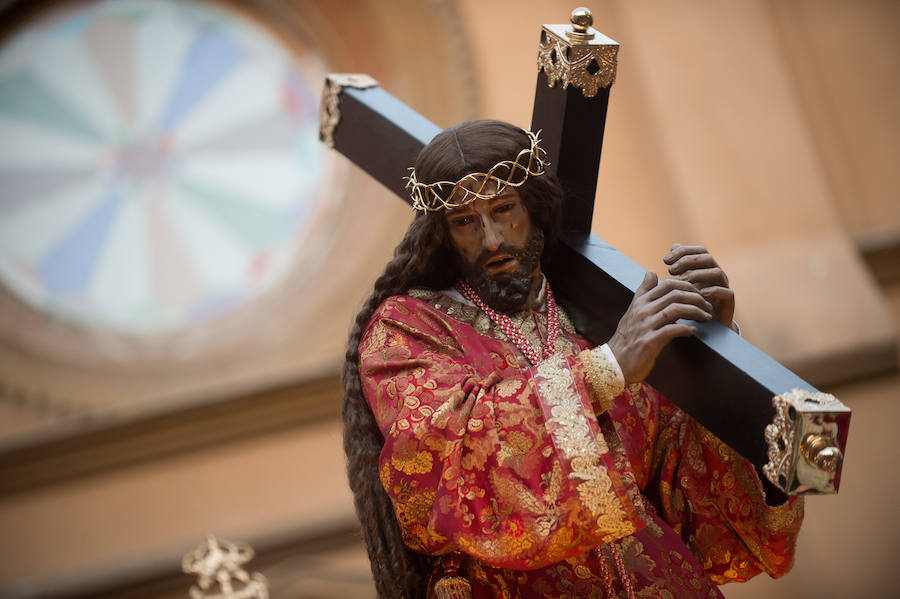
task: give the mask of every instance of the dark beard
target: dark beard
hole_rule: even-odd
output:
[[[495,251],[484,250],[474,264],[461,259],[460,266],[462,277],[486,304],[495,310],[505,313],[515,313],[525,309],[528,296],[535,281],[537,268],[540,263],[544,245],[544,236],[541,228],[535,227],[534,231],[526,243],[524,248],[503,242]],[[494,256],[507,253],[515,256],[519,263],[518,269],[511,273],[500,273],[491,277],[485,270],[485,264]]]

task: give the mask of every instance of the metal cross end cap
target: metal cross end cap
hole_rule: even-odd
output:
[[[365,89],[376,86],[378,82],[369,75],[356,73],[330,73],[326,78],[323,89],[321,105],[319,138],[326,146],[333,149],[335,145],[334,138],[335,131],[341,119],[340,94],[345,87],[350,87],[358,89]]]
[[[763,466],[763,474],[775,485],[788,494],[834,494],[838,491],[851,413],[849,409],[832,395],[820,392],[796,389],[773,397],[772,402],[775,412],[773,422],[765,427],[765,438],[768,448],[768,463]]]
[[[587,8],[577,8],[572,13],[570,24],[544,24],[542,28],[537,60],[538,71],[544,71],[547,77],[547,85],[552,88],[561,83],[563,88],[570,86],[580,89],[586,98],[594,98],[600,89],[608,88],[615,81],[619,43],[591,28],[593,17]]]
[[[576,41],[586,41],[594,38],[595,34],[591,29],[593,22],[593,16],[591,11],[585,7],[577,7],[570,13],[570,21],[571,27],[565,31],[567,37]]]

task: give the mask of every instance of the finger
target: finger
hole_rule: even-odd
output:
[[[689,270],[719,267],[714,258],[708,253],[692,254],[683,256],[670,265],[668,270],[672,275],[677,275]]]
[[[714,301],[718,304],[717,313],[717,317],[720,322],[727,326],[731,326],[733,320],[735,308],[735,300],[734,293],[730,288],[716,286],[705,289],[701,293],[710,300]]]
[[[685,323],[673,323],[665,326],[655,331],[650,340],[657,349],[657,353],[674,338],[679,337],[688,337],[696,334],[696,327]]]
[[[707,249],[703,246],[697,245],[683,245],[676,243],[672,247],[669,253],[663,257],[663,261],[667,264],[672,264],[685,255],[708,253]]]
[[[708,300],[730,301],[734,301],[734,292],[730,288],[721,286],[712,286],[704,288],[700,292],[701,295]]]
[[[697,306],[706,311],[712,312],[712,306],[710,302],[705,299],[703,295],[699,292],[691,284],[684,282],[680,282],[689,286],[688,289],[674,289],[648,304],[646,310],[650,313],[657,313],[669,305],[676,303],[689,304]]]
[[[713,268],[705,268],[689,270],[681,274],[679,278],[692,284],[696,287],[700,289],[713,286],[728,287],[728,280],[723,270],[718,267]]]
[[[644,276],[642,282],[635,293],[635,297],[641,296],[647,293],[656,287],[658,283],[658,278],[655,272],[651,271],[647,271]]]
[[[644,299],[647,301],[654,301],[673,291],[681,290],[693,293],[697,292],[696,288],[689,282],[676,279],[666,279],[658,283],[655,288],[646,293]]]
[[[694,305],[686,304],[671,304],[663,309],[652,318],[649,324],[652,329],[657,330],[675,322],[679,319],[707,322],[713,319],[712,314]]]

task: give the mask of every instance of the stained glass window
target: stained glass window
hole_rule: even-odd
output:
[[[339,197],[329,183],[332,159],[317,141],[319,93],[325,70],[316,57],[292,50],[256,22],[214,4],[165,0],[112,0],[52,12],[19,30],[0,50],[0,281],[15,295],[36,309],[87,328],[142,334],[174,330],[215,317],[245,303],[276,285],[302,256],[301,248],[319,211]]]

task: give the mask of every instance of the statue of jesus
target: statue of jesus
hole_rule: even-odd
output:
[[[769,506],[754,467],[644,382],[660,352],[672,339],[695,333],[690,321],[716,320],[733,327],[734,297],[723,271],[704,247],[674,244],[663,260],[673,278],[660,281],[649,271],[612,337],[599,344],[587,338],[574,307],[567,310],[543,272],[557,240],[563,191],[548,166],[539,136],[501,121],[470,121],[441,132],[419,154],[408,185],[417,214],[355,321],[346,352],[342,409],[349,476],[380,597],[554,597],[722,597],[717,584],[748,579],[763,571],[776,578],[789,570],[803,513],[802,497]]]

